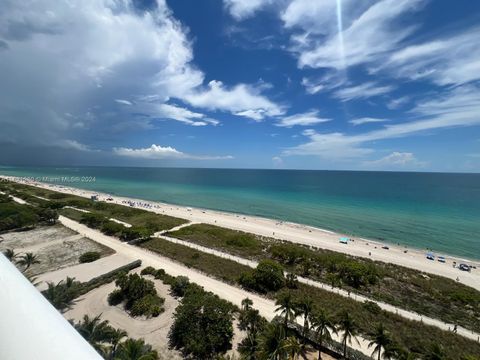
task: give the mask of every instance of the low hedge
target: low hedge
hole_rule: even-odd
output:
[[[101,256],[99,252],[95,251],[92,251],[84,253],[79,257],[79,262],[82,263],[89,263],[98,260]]]

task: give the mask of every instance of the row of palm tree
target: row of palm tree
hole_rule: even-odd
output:
[[[5,257],[10,261],[18,265],[23,266],[23,271],[27,271],[32,265],[41,263],[39,262],[38,256],[31,252],[28,252],[22,255],[21,255],[17,253],[12,249],[6,249],[4,252]]]
[[[268,353],[277,354],[287,349],[288,359],[306,358],[306,353],[313,351],[307,344],[309,338],[317,344],[318,359],[322,359],[322,350],[326,341],[332,340],[332,334],[341,334],[340,339],[342,347],[343,358],[347,359],[348,346],[355,342],[359,344],[357,337],[359,333],[359,328],[354,318],[346,311],[341,312],[338,316],[334,317],[323,309],[316,308],[312,299],[305,295],[299,300],[294,298],[290,292],[285,292],[278,297],[276,303],[276,310],[283,318],[282,329],[272,328],[264,334],[270,347],[277,344],[276,352],[269,349]],[[368,348],[372,348],[372,357],[378,359],[412,360],[418,358],[418,356],[406,350],[397,344],[383,324],[379,323],[366,337],[369,339]],[[437,344],[432,344],[421,359],[440,360],[444,359],[443,349]],[[294,323],[298,317],[303,317],[303,324],[300,331],[300,341],[287,336],[290,331],[289,325]],[[266,357],[275,360],[283,357]],[[268,339],[277,335],[276,340]],[[283,336],[283,341],[278,341],[279,337]],[[266,341],[260,340],[260,346]]]
[[[100,315],[92,318],[85,314],[82,321],[73,324],[76,330],[107,360],[158,360],[158,353],[152,349],[151,345],[146,344],[143,339],[137,339],[127,338],[128,334],[123,330],[113,328],[106,319],[102,321]]]
[[[314,336],[313,340],[317,343],[318,359],[322,359],[322,350],[326,341],[331,340],[333,334],[341,334],[341,342],[343,350],[343,358],[347,358],[348,345],[350,345],[354,342],[359,343],[357,338],[359,330],[355,321],[348,312],[344,311],[340,315],[336,320],[323,309],[316,309],[313,300],[307,296],[303,297],[300,301],[294,298],[290,292],[286,292],[276,299],[276,311],[284,318],[283,327],[287,333],[289,329],[289,324],[294,323],[297,317],[303,317],[303,325],[301,329],[301,338],[304,344],[310,337],[310,333]],[[371,335],[371,341],[368,346],[373,348],[372,356],[376,356],[380,360],[382,356],[386,359],[390,356],[385,350],[392,342],[388,333],[381,323]]]

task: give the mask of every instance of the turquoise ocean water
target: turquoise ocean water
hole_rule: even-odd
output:
[[[58,178],[50,180],[58,184],[114,194],[189,206],[254,215],[305,224],[362,237],[424,249],[429,247],[437,252],[480,259],[480,174],[403,173],[381,172],[258,170],[154,168],[84,167],[41,168],[0,167],[0,174],[18,176]],[[96,177],[94,182],[81,181],[83,177]],[[64,177],[74,182],[59,182],[58,177]]]

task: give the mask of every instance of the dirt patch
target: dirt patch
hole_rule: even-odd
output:
[[[159,295],[165,299],[164,307],[165,311],[157,317],[147,319],[144,317],[132,317],[120,306],[109,306],[107,300],[108,294],[116,288],[113,282],[95,289],[78,299],[77,303],[71,309],[64,313],[65,318],[77,321],[81,320],[85,314],[92,317],[102,314],[102,320],[108,320],[113,327],[122,329],[127,331],[129,337],[136,338],[142,338],[148,343],[152,345],[159,353],[162,359],[180,360],[182,357],[180,353],[176,351],[168,349],[168,333],[170,328],[173,323],[173,314],[175,309],[179,302],[169,294],[169,286],[165,285],[160,280],[154,280],[150,278],[154,283]]]
[[[7,233],[2,235],[3,240],[0,244],[0,251],[7,249],[12,249],[18,254],[29,252],[35,253],[41,263],[32,265],[29,270],[32,275],[36,275],[74,265],[79,263],[78,259],[80,255],[88,251],[97,251],[103,256],[111,255],[115,252],[107,247],[84,237],[75,232],[60,225],[41,227],[28,231]]]

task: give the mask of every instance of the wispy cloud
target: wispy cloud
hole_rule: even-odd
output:
[[[361,125],[369,123],[378,123],[385,122],[389,121],[387,119],[375,118],[368,117],[364,117],[362,118],[358,118],[350,120],[348,122],[355,126]]]
[[[313,110],[303,113],[296,114],[281,118],[275,125],[281,127],[305,126],[308,126],[326,122],[331,121],[331,119],[327,118],[320,117],[318,110]]]
[[[137,148],[139,149],[121,147],[119,148],[113,148],[113,153],[117,155],[122,156],[133,158],[152,159],[162,160],[163,159],[180,159],[203,160],[228,160],[234,158],[231,156],[219,156],[199,155],[195,155],[182,152],[170,146],[164,146],[153,144],[147,148]]]
[[[350,135],[338,132],[330,133],[319,133],[313,130],[304,131],[303,135],[309,138],[308,142],[285,150],[283,155],[313,155],[329,159],[336,159],[340,158],[347,159],[360,157],[371,153],[374,151],[366,145],[374,141],[409,136],[431,130],[436,130],[454,127],[480,125],[480,88],[468,85],[450,90],[436,98],[420,102],[410,111],[409,116],[417,119],[391,125],[386,125],[379,129],[358,134]]]
[[[341,86],[347,85],[348,81],[344,73],[335,71],[329,71],[319,77],[311,78],[304,77],[301,83],[305,88],[308,94],[312,95],[318,93],[322,91],[332,90],[340,87]]]
[[[425,2],[421,0],[383,0],[375,3],[360,14],[357,13],[358,9],[352,7],[350,8],[354,17],[349,26],[339,32],[335,29],[325,35],[326,41],[315,41],[315,37],[311,35],[301,43],[297,42],[293,49],[299,56],[299,66],[317,68],[324,67],[341,69],[347,66],[362,64],[378,60],[393,50],[409,35],[414,31],[415,26],[409,26],[404,23],[395,23],[399,16],[416,10]],[[307,15],[303,17],[297,15],[296,22],[286,21],[286,26],[303,26],[303,22],[311,18]],[[336,19],[335,12],[337,7],[333,5],[327,9],[332,19]],[[342,16],[349,16],[348,13]]]
[[[238,20],[242,20],[246,18],[250,17],[258,11],[266,7],[275,3],[275,0],[224,0],[225,7],[234,18]]]
[[[404,96],[394,99],[391,100],[386,104],[389,109],[394,110],[406,105],[411,99],[410,96]]]
[[[389,85],[385,85],[381,86],[373,82],[368,82],[359,85],[348,87],[343,88],[335,91],[333,96],[343,101],[348,101],[356,99],[364,99],[372,97],[386,94],[394,90],[396,87]]]
[[[124,99],[115,99],[115,103],[116,102],[120,104],[131,106],[132,104],[133,103],[129,101]]]
[[[412,80],[427,79],[439,85],[462,84],[480,79],[480,46],[478,46],[480,35],[480,27],[475,27],[464,30],[460,33],[446,37],[406,47],[391,54],[387,61],[378,66],[377,70],[386,70],[395,77],[407,78]]]
[[[204,114],[192,111],[186,108],[175,105],[169,104],[161,104],[157,106],[158,112],[155,116],[167,118],[175,120],[194,126],[205,126],[209,124],[216,125],[218,124],[218,121],[208,119]]]

